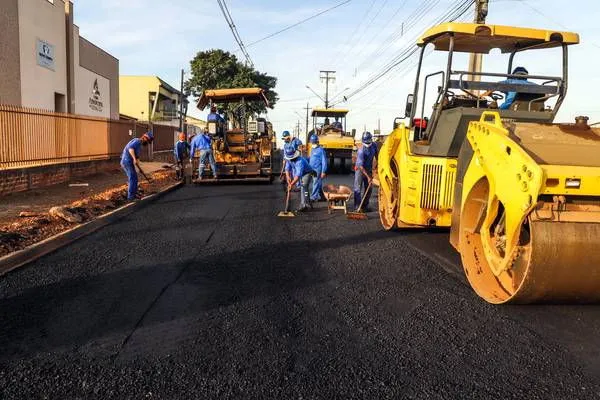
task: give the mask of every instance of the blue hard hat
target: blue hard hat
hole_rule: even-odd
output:
[[[367,131],[368,132],[364,132],[362,136],[362,143],[367,144],[371,144],[372,142],[372,135],[371,133]]]
[[[314,134],[310,136],[309,141],[309,142],[313,144],[317,144],[319,143],[319,139],[317,135]]]
[[[290,132],[286,130],[282,132],[282,138],[290,137]]]
[[[519,66],[515,68],[512,73],[514,75],[528,75],[528,71],[525,67]]]

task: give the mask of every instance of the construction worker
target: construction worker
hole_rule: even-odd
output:
[[[290,148],[296,150],[301,150],[302,142],[298,138],[292,137],[289,131],[286,130],[282,132],[282,138],[284,142],[282,150],[282,166],[281,171],[280,178],[284,183],[283,176],[285,171],[285,167],[287,162],[285,158],[285,153],[286,149]]]
[[[331,126],[332,126],[332,128],[338,131],[343,132],[343,126],[341,122],[339,121],[339,117],[335,117],[335,120]]]
[[[310,197],[312,201],[320,201],[324,200],[322,193],[322,186],[323,180],[326,176],[327,168],[327,156],[324,148],[319,145],[319,140],[317,135],[312,135],[309,140],[311,148],[311,152],[309,162],[310,167],[314,170],[316,175],[312,181],[312,189]]]
[[[528,72],[527,68],[520,66],[518,66],[513,70],[512,75],[518,75],[520,78],[509,78],[497,83],[503,83],[519,85],[538,85],[535,83],[527,80]],[[505,101],[498,108],[502,110],[506,110],[510,108],[514,101],[517,96],[518,92],[505,92]],[[481,95],[482,97],[489,96],[495,91],[491,90],[487,91]]]
[[[222,116],[217,112],[217,110],[216,106],[212,105],[210,109],[210,113],[207,116],[207,121],[210,122],[224,122],[224,120]]]
[[[285,166],[286,180],[288,184],[287,190],[291,192],[295,186],[300,187],[300,203],[297,211],[306,211],[311,204],[309,194],[309,186],[311,178],[314,173],[308,162],[301,154],[299,150],[295,150],[291,147],[288,147],[285,151],[284,159],[287,161]]]
[[[355,166],[355,174],[353,192],[354,190],[354,201],[355,211],[358,212],[362,211],[367,212],[372,210],[368,207],[370,197],[372,190],[369,186],[372,181],[373,164],[378,152],[377,146],[373,144],[373,138],[371,132],[364,132],[361,139],[362,145],[358,150]],[[364,197],[364,202],[361,210],[360,206],[362,199],[361,191],[363,186],[366,191]]]
[[[132,201],[138,199],[138,178],[136,168],[136,166],[143,172],[140,167],[139,162],[140,151],[142,146],[146,146],[154,140],[153,132],[148,131],[139,138],[135,138],[128,142],[123,150],[120,163],[128,179],[128,185],[127,200]]]
[[[205,163],[207,158],[211,167],[213,175],[213,179],[217,179],[218,177],[216,164],[212,149],[212,139],[208,132],[208,127],[205,127],[203,132],[193,137],[191,144],[190,157],[190,162],[192,162],[196,149],[200,150],[200,154],[198,172],[198,180],[202,179],[203,172]]]
[[[180,132],[178,136],[178,141],[174,147],[174,151],[176,166],[176,179],[182,179],[184,174],[184,161],[189,155],[190,148],[190,144],[186,140],[186,136],[184,132]]]

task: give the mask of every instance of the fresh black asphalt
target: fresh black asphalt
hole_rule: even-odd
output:
[[[600,306],[491,306],[478,299],[465,282],[445,232],[382,232],[375,212],[368,221],[347,221],[340,212],[330,215],[322,208],[294,218],[276,218],[284,203],[280,185],[185,186],[128,217],[0,279],[0,399],[381,399],[386,398],[475,399],[600,399]]]

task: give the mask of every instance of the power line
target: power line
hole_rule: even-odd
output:
[[[361,42],[364,35],[372,25],[374,21],[379,15],[389,0],[384,0],[380,6],[378,10],[371,18],[367,24],[366,28],[363,32],[363,34],[359,36],[352,46],[345,54],[341,61],[341,65],[345,64],[349,55],[353,55],[355,54],[354,50],[359,44]],[[366,15],[364,19],[366,21]]]
[[[412,30],[413,27],[417,25],[418,21],[421,21],[441,0],[426,0],[414,10],[412,14],[407,17],[393,33],[389,35],[387,39],[383,41],[381,45],[369,56],[366,56],[357,69],[362,69],[369,61],[372,62],[378,59],[386,53],[387,49],[393,46],[396,41]],[[416,36],[415,39],[412,39],[408,42],[412,43],[419,36]]]
[[[346,97],[347,99],[359,93],[386,75],[396,67],[408,59],[417,52],[419,46],[413,45],[408,46],[397,56],[381,68],[379,72],[373,74],[361,85],[347,96]],[[459,1],[455,2],[455,6],[450,9],[450,10],[437,20],[436,25],[447,19],[453,21],[463,16],[470,8],[474,4],[474,0],[463,0],[462,3]]]
[[[568,27],[567,27],[549,16],[541,11],[524,0],[519,0],[522,4],[528,7],[535,12],[549,21],[556,24],[564,29],[568,30],[572,30]],[[600,48],[599,44],[592,42],[588,42],[595,47]]]
[[[359,29],[361,28],[365,20],[365,18],[364,17],[356,27],[350,36],[348,36],[346,41],[343,46],[339,47],[335,57],[332,59],[337,60],[340,56],[344,53],[342,53],[345,47],[350,43],[351,43]],[[369,15],[374,5],[377,0],[372,0],[367,10],[368,10],[365,16]]]
[[[346,0],[338,4],[311,16],[300,21],[287,27],[275,32],[253,42],[249,43],[246,47],[250,47],[265,40],[269,39],[284,32],[302,24],[317,17],[326,13],[342,6],[348,3],[353,0]]]
[[[240,35],[236,27],[232,17],[224,0],[216,0],[225,18],[226,22],[227,22],[238,45],[248,64],[252,67],[254,67],[254,64],[244,45]]]
[[[381,29],[363,46],[363,49],[368,48],[373,42],[376,38],[378,38],[381,33],[384,29],[383,28],[389,25],[391,21],[393,21],[397,14],[403,9],[407,2],[407,0],[403,0],[399,7],[396,10],[387,21],[383,24]],[[368,56],[365,56],[365,63],[367,59],[368,61]],[[362,63],[361,65],[356,69],[360,69],[362,67]]]
[[[413,63],[409,65],[405,65],[405,67],[398,70],[397,74],[389,75],[371,90],[369,90],[362,94],[359,98],[354,100],[354,102],[368,96],[368,94],[376,89],[381,86],[392,78],[398,76],[403,76],[403,79],[405,79],[407,75],[406,74],[408,71],[414,69],[418,64],[418,59],[415,59]],[[358,113],[352,115],[357,115],[367,111],[374,106],[378,106],[379,100],[388,92],[381,94],[373,100],[373,102],[365,106],[361,107]],[[433,48],[428,48],[425,52],[423,59],[425,60],[428,56],[434,52]],[[465,15],[464,14],[456,20],[460,20]]]

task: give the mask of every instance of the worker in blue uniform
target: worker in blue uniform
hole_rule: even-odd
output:
[[[281,137],[284,142],[282,150],[282,165],[280,177],[282,183],[285,183],[284,176],[287,161],[285,158],[285,153],[286,149],[301,150],[302,142],[297,138],[293,138],[288,130],[284,130]]]
[[[136,169],[136,165],[141,170],[139,163],[140,151],[142,146],[146,146],[154,140],[153,132],[148,131],[139,138],[135,138],[128,142],[123,150],[120,163],[128,179],[128,186],[127,199],[132,202],[138,198],[138,178]]]
[[[184,174],[184,162],[189,155],[190,148],[190,144],[186,140],[186,136],[184,132],[180,132],[178,136],[178,141],[174,147],[174,153],[176,165],[176,179],[182,179]]]
[[[217,112],[217,108],[215,106],[211,106],[210,111],[210,112],[207,116],[207,121],[210,122],[224,122],[224,120],[222,116]]]
[[[312,189],[310,197],[312,201],[319,201],[324,200],[324,196],[322,196],[322,184],[327,172],[327,156],[324,148],[319,145],[319,140],[317,135],[312,135],[309,140],[311,148],[311,152],[309,162],[310,167],[312,168],[316,175],[312,180]]]
[[[517,66],[511,74],[519,77],[505,79],[497,83],[503,83],[517,85],[537,85],[536,83],[527,80],[528,72],[526,68],[521,66]],[[510,109],[516,98],[519,92],[505,92],[505,101],[498,108],[502,110],[506,110]],[[483,97],[486,96],[490,96],[495,90],[489,90],[479,96]]]
[[[288,147],[285,151],[285,156],[286,164],[285,168],[286,180],[288,184],[287,191],[292,191],[293,187],[296,186],[300,188],[300,203],[297,211],[306,211],[311,204],[309,194],[309,186],[311,178],[314,173],[306,158],[302,157],[299,150],[295,150],[291,147]]]
[[[193,137],[191,144],[190,157],[190,161],[191,163],[197,149],[200,151],[199,165],[198,170],[198,180],[201,180],[202,178],[204,167],[206,160],[208,159],[213,174],[213,178],[216,179],[218,178],[216,162],[213,154],[212,147],[212,139],[208,132],[208,128],[206,126],[203,132]]]
[[[362,211],[367,212],[372,210],[368,207],[372,189],[368,186],[372,182],[373,164],[378,152],[377,146],[373,144],[372,134],[369,132],[364,132],[361,139],[362,145],[358,150],[355,166],[355,172],[353,192],[354,192],[354,205],[357,212]],[[360,207],[362,197],[362,186],[366,190],[364,202],[361,211]]]

